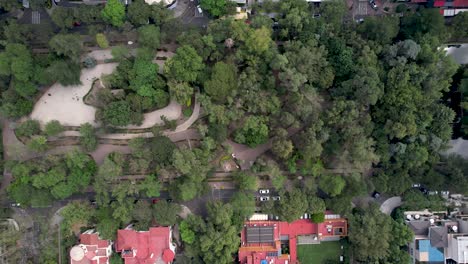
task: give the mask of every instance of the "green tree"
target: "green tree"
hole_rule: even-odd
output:
[[[316,223],[323,223],[325,220],[325,213],[323,212],[319,212],[321,213],[315,213],[310,215],[311,222]]]
[[[268,140],[269,129],[266,123],[266,118],[259,116],[250,116],[245,119],[243,126],[236,132],[235,137],[235,141],[238,143],[245,144],[252,148],[264,143]]]
[[[204,87],[207,94],[217,102],[224,102],[236,91],[237,87],[237,78],[236,69],[235,65],[222,62],[217,62],[214,66],[212,70],[211,79],[205,82]]]
[[[177,217],[181,210],[181,209],[180,205],[173,203],[169,203],[165,200],[161,200],[154,204],[153,207],[153,211],[152,213],[155,220],[159,225],[167,226],[171,226],[177,223]]]
[[[359,25],[357,31],[362,35],[368,39],[376,42],[382,45],[388,44],[397,36],[399,29],[399,19],[396,17],[387,16],[380,19],[376,19],[375,17],[370,17],[365,19],[363,23]]]
[[[205,10],[215,17],[218,17],[222,15],[226,14],[227,10],[226,6],[228,5],[228,1],[224,0],[203,0],[199,2],[203,10]]]
[[[165,136],[156,136],[151,140],[150,145],[151,149],[152,159],[157,164],[161,166],[164,166],[172,164],[172,159],[174,151],[176,148],[175,144],[167,137]]]
[[[460,12],[453,18],[452,25],[453,30],[455,34],[452,34],[458,38],[461,38],[468,37],[468,30],[466,26],[468,22],[468,13],[464,12]]]
[[[40,132],[40,124],[37,120],[29,119],[28,119],[17,127],[15,131],[16,135],[20,137],[29,137],[34,135],[38,135]]]
[[[308,198],[308,211],[312,214],[316,214],[325,212],[326,208],[324,200],[320,198],[315,196],[309,195]]]
[[[138,29],[138,42],[144,47],[149,48],[153,50],[156,50],[160,45],[160,32],[159,27],[158,27],[154,25],[144,25]]]
[[[123,25],[125,18],[125,7],[123,3],[121,1],[117,0],[108,0],[106,3],[105,7],[102,11],[102,16],[104,20],[108,23],[112,24],[113,26],[120,27]]]
[[[100,33],[96,34],[96,41],[99,47],[102,48],[107,48],[109,47],[109,43],[106,37],[103,33]]]
[[[155,175],[149,175],[139,184],[140,192],[144,192],[145,197],[158,197],[160,194],[161,185],[158,179]]]
[[[134,25],[137,26],[146,25],[149,21],[150,16],[151,18],[152,12],[152,4],[151,6],[147,4],[144,0],[136,0],[131,2],[133,3],[127,7],[127,16],[128,20]]]
[[[114,46],[111,51],[112,57],[117,60],[121,60],[127,58],[131,56],[130,51],[126,46]]]
[[[80,57],[83,50],[83,45],[81,40],[78,35],[68,34],[57,34],[52,37],[49,42],[49,46],[57,55],[62,56],[68,58],[77,63],[80,61]]]
[[[104,109],[103,114],[103,120],[108,124],[115,126],[125,126],[132,123],[136,124],[141,123],[143,117],[141,113],[137,113],[133,112],[129,103],[125,101],[116,101],[111,103]]]
[[[258,183],[257,178],[255,175],[251,174],[241,171],[240,171],[233,174],[233,180],[236,184],[238,189],[241,190],[249,190],[256,191],[258,187]]]
[[[63,218],[61,226],[64,235],[68,237],[74,235],[73,232],[80,231],[80,227],[88,227],[92,218],[94,215],[94,209],[87,203],[73,201],[67,204],[64,208],[60,210],[60,214]]]
[[[69,60],[64,60],[60,59],[52,62],[52,64],[48,67],[46,71],[52,79],[57,81],[61,84],[66,86],[71,85],[76,85],[81,84],[80,78],[81,72],[80,64]]]
[[[255,212],[256,207],[255,204],[255,200],[253,196],[248,193],[239,191],[234,194],[230,202],[232,206],[234,212],[234,216],[233,223],[238,226],[242,226],[245,220],[251,217]]]
[[[51,16],[51,18],[55,25],[56,25],[62,29],[69,29],[73,28],[74,18],[73,12],[74,10],[70,8],[66,7],[56,6],[53,10]]]
[[[275,155],[284,160],[288,159],[291,155],[293,151],[294,146],[291,140],[288,139],[288,134],[287,130],[280,128],[275,131],[275,135],[273,138],[272,147],[272,151]]]
[[[133,214],[133,219],[137,221],[136,228],[138,230],[144,231],[148,230],[151,224],[152,218],[151,204],[147,201],[143,200],[139,200],[135,205],[133,209],[132,216]]]
[[[171,95],[171,98],[174,98],[179,104],[186,105],[190,105],[191,103],[191,98],[193,94],[194,91],[192,87],[187,83],[183,82],[172,81],[168,83],[169,91]]]
[[[182,241],[188,244],[192,244],[195,240],[195,232],[190,229],[190,226],[188,222],[184,220],[180,223],[179,228],[179,229],[181,236]]]
[[[96,136],[94,127],[89,123],[85,123],[80,126],[80,143],[87,152],[93,151],[97,148],[98,144],[97,138]]]
[[[339,175],[335,175],[327,174],[329,175],[324,175],[320,177],[319,186],[322,190],[332,197],[339,195],[343,190],[346,184],[345,180]]]
[[[55,120],[52,120],[47,123],[46,123],[44,131],[47,136],[55,136],[60,133],[64,131],[64,127],[61,125],[59,121]]]
[[[392,239],[392,219],[388,216],[383,214],[376,205],[372,205],[365,211],[362,210],[357,213],[350,219],[349,236],[349,240],[356,259],[360,261],[369,262],[375,262],[387,257]]]
[[[203,69],[204,67],[202,59],[197,53],[195,49],[190,46],[185,45],[177,49],[176,53],[173,57],[166,61],[164,67],[164,71],[168,78],[174,80],[185,82],[194,82],[197,78],[199,74]]]
[[[33,150],[34,151],[42,152],[48,149],[47,141],[47,138],[43,136],[33,136],[27,145],[29,149]]]
[[[277,211],[281,219],[283,219],[288,222],[292,222],[300,218],[300,216],[304,214],[307,210],[308,206],[307,199],[306,195],[299,189],[295,188],[281,196],[281,200],[278,203]],[[292,203],[295,206],[291,206]]]

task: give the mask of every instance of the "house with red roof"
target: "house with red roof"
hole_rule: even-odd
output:
[[[152,227],[147,231],[136,231],[129,228],[122,230],[118,230],[117,235],[117,240],[115,243],[115,250],[120,253],[126,264],[170,264],[174,260],[175,254],[175,246],[172,242],[172,231],[171,227]]]
[[[281,221],[263,220],[256,220],[260,218],[256,216],[245,222],[241,235],[241,244],[238,254],[240,264],[298,264],[297,253],[297,245],[312,244],[318,244],[322,241],[331,241],[338,240],[343,237],[347,236],[347,220],[337,215],[326,212],[324,223],[313,223],[308,219],[303,219],[297,220],[291,223]]]
[[[112,245],[111,241],[107,240],[103,240],[99,238],[99,234],[93,230],[89,230],[79,236],[80,244],[75,246],[71,248],[70,253],[70,264],[109,264],[109,258],[112,253]]]
[[[439,8],[439,13],[445,17],[449,17],[454,16],[461,12],[465,12],[468,11],[468,0],[434,0],[432,5],[431,6],[432,1],[426,0],[411,0],[412,3],[423,4],[429,7]]]

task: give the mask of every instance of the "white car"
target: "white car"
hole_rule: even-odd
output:
[[[274,196],[271,198],[275,201],[279,201],[280,200],[280,196]]]
[[[198,5],[197,8],[198,11],[201,15],[203,12],[200,5]]]
[[[266,196],[262,196],[258,199],[263,202],[264,201],[269,201],[270,197]]]
[[[262,194],[269,194],[269,189],[259,189],[259,193]]]

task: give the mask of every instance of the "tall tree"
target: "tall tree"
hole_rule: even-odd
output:
[[[105,7],[102,11],[102,16],[105,21],[113,25],[113,26],[120,27],[123,25],[125,18],[125,7],[123,3],[121,1],[117,0],[108,0],[106,3]]]
[[[197,78],[200,72],[203,70],[204,66],[201,57],[197,53],[195,49],[190,46],[186,45],[177,49],[176,54],[165,63],[164,68],[164,72],[169,77],[167,78],[184,82],[194,82]]]

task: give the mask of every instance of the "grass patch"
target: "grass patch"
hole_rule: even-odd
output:
[[[297,248],[298,259],[300,263],[315,264],[323,264],[327,260],[333,260],[339,262],[340,257],[341,253],[341,245],[339,241],[333,241],[331,242],[321,242],[320,244],[312,245],[298,245]]]

